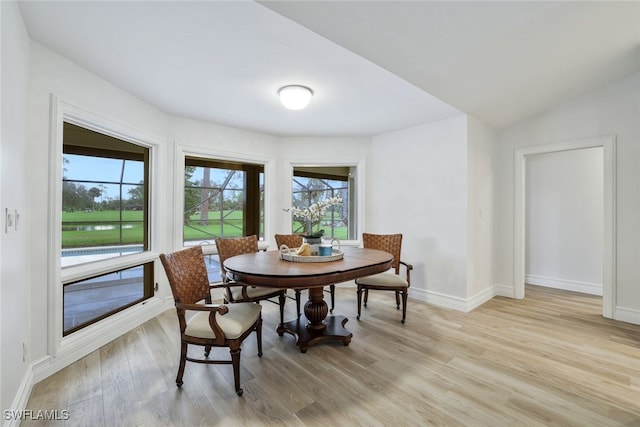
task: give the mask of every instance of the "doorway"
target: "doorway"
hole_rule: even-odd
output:
[[[603,258],[603,167],[603,147],[581,149],[526,156],[525,234],[525,283],[535,285],[595,295],[602,296]]]
[[[598,147],[602,147],[603,156],[603,202],[604,206],[603,219],[603,279],[602,283],[603,309],[603,316],[609,318],[613,317],[615,301],[615,170],[615,135],[599,137],[522,148],[515,150],[514,166],[515,170],[514,179],[514,297],[520,299],[525,297],[526,233],[526,167],[527,157],[547,153],[554,153]]]

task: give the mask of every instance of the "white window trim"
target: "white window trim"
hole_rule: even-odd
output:
[[[175,160],[175,174],[174,193],[175,197],[174,210],[174,230],[173,243],[174,250],[178,250],[184,247],[183,232],[184,183],[185,163],[185,157],[195,157],[206,159],[245,163],[258,164],[264,166],[264,189],[265,193],[264,208],[264,227],[265,241],[268,241],[268,236],[270,236],[271,224],[271,198],[267,195],[272,194],[273,172],[274,158],[269,156],[263,156],[220,150],[211,150],[206,148],[180,144],[176,144]],[[209,245],[203,245],[203,252],[206,254],[216,254],[217,252],[214,242]],[[263,242],[259,242],[261,247],[265,246]]]
[[[152,238],[157,234],[153,232],[158,209],[158,179],[157,166],[159,159],[159,148],[165,143],[161,138],[151,135],[59,99],[53,93],[51,97],[50,164],[48,243],[48,284],[47,288],[48,320],[47,343],[48,353],[51,357],[61,359],[63,365],[82,356],[115,338],[141,322],[158,314],[162,309],[163,301],[157,295],[63,338],[63,284],[97,275],[101,273],[129,267],[155,261],[158,255],[157,245]],[[61,268],[61,221],[62,203],[60,195],[62,191],[63,125],[64,121],[149,148],[149,194],[151,199],[149,221],[149,250],[145,252]],[[140,306],[145,306],[145,311],[138,310]],[[159,273],[156,267],[153,273]],[[47,366],[41,368],[47,371]]]
[[[362,246],[361,236],[362,231],[366,229],[365,225],[366,187],[366,171],[364,158],[352,158],[341,156],[332,160],[325,158],[322,161],[312,160],[308,158],[288,158],[285,162],[289,165],[288,174],[288,194],[287,199],[290,204],[293,199],[293,179],[294,167],[356,167],[357,174],[356,179],[356,216],[357,220],[356,229],[356,239],[346,240],[340,240],[341,245],[348,246]],[[288,213],[289,217],[288,224],[292,223],[291,213]]]

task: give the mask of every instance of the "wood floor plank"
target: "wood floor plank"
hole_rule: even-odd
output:
[[[169,310],[34,386],[28,409],[69,410],[74,423],[82,419],[86,425],[142,426],[244,426],[248,425],[311,426],[331,425],[346,426],[426,425],[431,426],[640,426],[640,326],[602,318],[602,301],[599,297],[527,285],[525,300],[496,297],[468,314],[409,300],[407,322],[401,325],[392,294],[372,291],[360,322],[355,319],[356,297],[354,288],[336,288],[336,313],[350,317],[346,326],[353,334],[352,344],[322,343],[301,354],[291,335],[278,336],[275,330],[279,317],[277,305],[263,302],[263,357],[259,359],[254,336],[243,344],[241,363],[242,398],[234,394],[232,366],[187,363],[182,390],[175,386],[179,349],[179,334],[175,310]],[[23,421],[22,426],[63,425],[58,421]],[[286,318],[295,317],[295,305],[290,301],[286,307]],[[229,358],[228,350],[217,350],[210,357]],[[203,349],[193,347],[189,353],[201,357]]]
[[[96,396],[81,400],[75,403],[69,405],[69,419],[65,422],[65,426],[74,426],[83,427],[89,425],[97,427],[101,427],[105,426],[104,421],[104,410],[103,406],[102,395],[96,395]],[[91,420],[88,424],[87,420]]]
[[[124,339],[117,339],[100,348],[101,374],[102,388],[104,396],[104,404],[105,408],[111,407],[115,401],[123,399],[121,396],[133,396],[137,394],[134,385],[133,374],[130,369],[126,351]]]
[[[69,366],[69,390],[68,403],[70,406],[84,400],[102,395],[102,379],[100,361],[100,351],[98,349]]]
[[[169,381],[169,379],[163,376],[153,352],[149,349],[156,343],[149,343],[142,326],[132,330],[123,337],[124,339],[129,369],[134,373],[133,378],[136,396],[141,400],[145,400],[157,394],[165,393],[169,389],[170,385],[174,385],[176,381]]]

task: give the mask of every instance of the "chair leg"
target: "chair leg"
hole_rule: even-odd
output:
[[[395,293],[396,301],[396,307],[399,311],[400,307],[400,291],[396,291]]]
[[[299,289],[295,289],[296,308],[297,312],[297,317],[299,318],[301,315],[301,309],[300,311],[301,303],[301,290]]]
[[[364,289],[364,305],[365,309],[367,307],[368,297],[368,289]]]
[[[178,373],[177,372],[176,383],[177,387],[182,387],[183,383],[183,381],[182,381],[185,368],[187,353],[187,343],[182,342],[181,345],[180,357]]]
[[[283,291],[279,294],[278,301],[279,299],[280,313],[280,324],[284,324],[284,307],[286,300],[285,292]]]
[[[210,352],[212,347],[210,346],[205,346],[205,349],[204,354],[205,358],[209,356]]]
[[[243,392],[242,388],[240,388],[240,354],[241,350],[238,346],[238,348],[231,348],[230,351],[232,362],[234,378],[235,390],[238,396],[242,396]]]
[[[406,289],[402,291],[402,318],[401,323],[405,324],[406,314],[406,310],[408,293],[408,289]]]
[[[262,319],[261,316],[256,325],[257,347],[258,345],[258,357],[262,357],[263,354],[262,349]]]
[[[357,320],[360,320],[361,311],[362,299],[362,295],[363,291],[361,287],[359,285],[357,288],[357,298],[358,302],[357,307]]]

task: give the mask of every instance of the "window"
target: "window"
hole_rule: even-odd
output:
[[[148,217],[147,201],[148,149],[65,122],[63,145],[62,211],[62,265],[66,266],[103,258],[118,256],[133,252],[140,252],[148,249],[147,221]]]
[[[346,240],[353,240],[357,238],[354,180],[354,173],[355,167],[309,167],[295,166],[293,172],[293,206],[300,208],[305,208],[316,202],[327,198],[340,196],[343,201],[342,206],[335,206],[327,210],[325,215],[321,220],[321,227],[324,231],[325,237]],[[292,229],[294,233],[304,233],[304,224],[293,218]]]
[[[69,123],[63,124],[61,216],[61,268],[72,268],[80,265],[149,250],[148,213],[149,152],[148,148]],[[125,267],[113,266],[87,278],[63,283],[63,313],[64,321],[63,334],[66,335],[153,295],[153,269],[151,263]]]
[[[121,310],[142,301],[150,296],[147,292],[153,289],[153,263],[146,263],[142,265],[120,270],[83,280],[65,284],[63,297],[64,301],[64,317],[63,334],[67,335],[91,323],[104,318]]]
[[[218,237],[235,237],[257,234],[260,239],[264,239],[264,169],[263,165],[230,162],[190,157],[185,157],[183,239],[185,245],[210,243]]]

